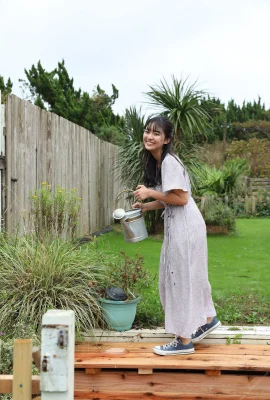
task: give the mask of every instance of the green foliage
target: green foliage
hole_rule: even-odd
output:
[[[210,116],[202,104],[206,92],[202,90],[197,90],[197,82],[189,84],[187,78],[179,80],[172,75],[172,84],[170,85],[165,79],[161,80],[159,85],[153,86],[149,86],[151,90],[145,94],[149,99],[149,104],[158,109],[160,113],[169,117],[174,126],[176,136],[175,137],[175,142],[188,142],[193,140],[195,136],[201,135],[206,136],[209,125]]]
[[[65,237],[66,239],[75,237],[76,233],[76,229],[78,224],[81,206],[81,198],[78,197],[77,188],[73,188],[70,192],[56,185],[55,193],[52,192],[50,185],[43,181],[41,189],[37,189],[30,193],[31,210],[30,213],[30,221],[36,235],[41,241],[50,240],[57,238]]]
[[[248,162],[244,159],[235,159],[226,161],[222,167],[218,169],[214,167],[210,167],[205,164],[202,164],[201,167],[196,169],[197,173],[197,194],[201,196],[214,195],[216,196],[233,194],[236,195],[242,192],[244,188],[244,184],[243,177],[246,173],[248,169]]]
[[[50,244],[40,242],[36,237],[6,237],[2,236],[0,248],[0,271],[1,275],[0,288],[0,325],[2,330],[12,334],[12,330],[16,331],[18,324],[22,323],[31,325],[34,329],[39,329],[43,314],[49,309],[72,309],[75,313],[77,331],[87,331],[102,323],[102,318],[98,301],[96,289],[105,280],[105,265],[112,260],[98,252],[93,242],[87,247],[81,248],[69,242],[61,242],[58,238]]]
[[[92,133],[96,133],[101,126],[117,126],[123,124],[122,118],[112,112],[112,106],[118,97],[119,93],[116,87],[112,85],[113,94],[110,97],[98,84],[91,97],[88,92],[83,92],[74,88],[74,80],[69,76],[64,60],[58,63],[58,67],[49,72],[43,68],[39,60],[36,67],[34,64],[29,70],[25,69],[27,81],[20,79],[26,97],[30,91],[30,97],[35,104],[44,109],[48,108],[48,110],[91,131]]]
[[[0,84],[1,98],[1,102],[4,103],[5,103],[7,95],[9,95],[12,91],[13,84],[9,77],[5,85],[4,78],[4,77],[0,75]]]
[[[258,177],[265,177],[270,176],[270,141],[266,139],[261,139],[253,138],[249,140],[245,140],[233,141],[228,147],[226,153],[228,159],[232,159],[238,157],[247,159],[249,163],[250,167],[251,176]]]
[[[270,218],[270,204],[268,200],[269,198],[269,192],[265,190],[259,193],[260,199],[256,204],[256,217]]]
[[[122,130],[117,126],[111,125],[109,126],[105,125],[101,125],[103,126],[97,128],[97,133],[96,133],[99,138],[100,139],[111,143],[120,146],[124,146],[127,141],[126,137]]]
[[[135,107],[130,107],[130,109],[126,109],[125,118],[125,126],[123,131],[128,140],[124,146],[119,149],[116,168],[118,172],[120,178],[124,186],[130,189],[135,189],[138,184],[142,183],[143,179],[143,172],[141,164],[141,156],[143,148],[142,141],[144,127],[146,123],[146,117],[141,111],[141,107],[138,111]]]
[[[120,252],[123,257],[118,257],[113,263],[109,264],[106,270],[106,279],[104,283],[100,293],[104,296],[107,287],[116,287],[121,288],[125,292],[129,299],[137,298],[140,293],[139,293],[142,288],[149,287],[154,278],[152,276],[147,270],[144,266],[144,258],[140,254],[136,254],[134,258],[129,256],[124,252]]]
[[[227,337],[226,339],[226,343],[227,345],[234,344],[241,344],[241,340],[240,339],[242,338],[242,334],[238,333],[240,334],[237,334],[233,337]]]
[[[236,221],[235,223],[236,217],[234,211],[229,207],[222,202],[214,198],[209,198],[205,204],[204,209],[202,212],[206,224],[209,225],[226,226],[229,231],[235,231],[236,227]]]

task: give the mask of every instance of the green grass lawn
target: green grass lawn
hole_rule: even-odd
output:
[[[208,236],[209,266],[209,280],[211,284],[213,297],[218,315],[223,324],[255,324],[270,325],[270,319],[270,219],[239,219],[237,223],[237,234],[225,236]],[[123,251],[132,256],[139,252],[145,259],[145,265],[156,277],[151,287],[142,292],[144,301],[139,303],[135,324],[139,327],[146,327],[162,325],[163,321],[163,312],[159,301],[158,288],[158,278],[159,258],[162,242],[162,237],[151,237],[139,243],[126,243],[118,225],[113,232],[108,233],[98,240],[99,246],[106,251],[113,252]]]

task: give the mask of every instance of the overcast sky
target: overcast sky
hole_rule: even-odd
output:
[[[267,108],[270,108],[270,0],[88,0],[0,0],[0,73],[6,80],[9,76],[14,84],[14,93],[22,98],[18,82],[18,78],[24,78],[24,68],[28,69],[40,59],[45,70],[51,70],[56,67],[58,61],[65,60],[68,72],[74,79],[75,87],[91,93],[94,87],[98,84],[110,94],[112,82],[119,90],[119,97],[114,107],[115,112],[123,114],[125,109],[132,105],[141,106],[147,98],[142,94],[148,90],[148,85],[156,85],[163,76],[169,81],[172,74],[179,78],[189,76],[191,81],[198,80],[199,87],[207,90],[214,96],[218,96],[224,103],[233,97],[239,105],[245,100],[251,101],[260,95]]]

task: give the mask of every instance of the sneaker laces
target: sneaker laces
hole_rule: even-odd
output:
[[[178,347],[176,346],[180,343],[178,342],[182,340],[178,338],[175,338],[174,340],[162,346],[164,350],[165,349],[172,347]]]
[[[206,332],[202,329],[204,327],[201,326],[197,328],[197,330],[192,334],[195,335],[200,332],[198,331],[201,331],[202,333]]]

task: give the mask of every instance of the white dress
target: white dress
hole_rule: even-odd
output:
[[[212,317],[216,315],[211,294],[211,287],[208,280],[208,259],[206,229],[204,220],[191,194],[190,180],[186,171],[180,160],[168,153],[162,163],[161,170],[162,185],[158,189],[165,193],[175,189],[181,189],[188,192],[188,204],[181,206],[165,205],[164,218],[164,239],[160,259],[159,288],[161,301],[165,314],[165,331],[186,338],[190,338],[192,333],[200,326],[207,322],[207,317]]]

